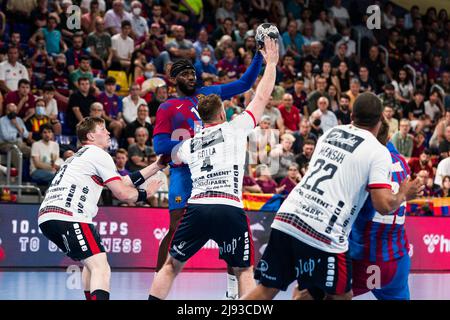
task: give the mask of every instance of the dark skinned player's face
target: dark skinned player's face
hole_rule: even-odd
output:
[[[182,71],[181,73],[177,75],[176,79],[176,83],[181,92],[185,94],[186,96],[190,96],[194,94],[195,92],[196,78],[196,74],[194,70],[189,69],[189,70]]]

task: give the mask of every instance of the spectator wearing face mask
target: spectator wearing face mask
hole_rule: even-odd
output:
[[[42,99],[38,99],[36,102],[35,114],[28,120],[25,123],[28,130],[28,131],[32,133],[32,138],[35,142],[36,141],[40,139],[40,128],[44,125],[49,125],[50,123],[50,119],[46,114],[45,105],[45,101]]]
[[[145,18],[141,16],[142,10],[142,4],[138,1],[133,1],[131,4],[131,12],[132,12],[130,21],[131,23],[132,30],[131,35],[135,40],[137,44],[144,40],[149,34],[149,28],[147,22]]]
[[[203,86],[204,80],[207,78],[213,78],[213,81],[217,81],[218,70],[217,69],[214,65],[212,61],[212,53],[209,49],[208,47],[207,47],[202,50],[202,53],[200,59],[196,61],[195,66],[197,78],[197,85],[202,86]]]
[[[64,54],[59,54],[54,60],[54,64],[48,72],[46,79],[48,84],[52,85],[55,89],[55,99],[57,102],[59,111],[65,112],[68,104],[70,92],[69,85],[70,87],[69,77],[69,73],[66,67],[66,62],[67,60]]]

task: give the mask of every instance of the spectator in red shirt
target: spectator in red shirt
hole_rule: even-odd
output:
[[[285,188],[283,194],[289,194],[301,180],[301,175],[299,171],[299,166],[295,163],[294,163],[289,166],[288,173],[287,177],[286,177],[280,182],[279,186],[285,186]]]
[[[425,135],[423,131],[421,131],[417,133],[413,140],[413,149],[411,157],[420,157],[420,155],[424,150],[427,147],[425,146],[426,140]]]
[[[10,91],[6,96],[5,101],[5,105],[8,105],[10,103],[14,103],[17,107],[17,115],[25,122],[35,114],[35,100],[34,96],[31,92],[31,88],[30,81],[26,79],[21,79],[18,83],[18,90],[14,91]]]
[[[431,151],[428,149],[424,149],[422,153],[420,154],[419,158],[410,158],[408,164],[411,170],[412,178],[415,178],[418,173],[422,170],[426,170],[429,174],[429,178],[434,178],[434,171],[431,160]]]
[[[292,95],[288,93],[283,95],[283,104],[279,105],[278,107],[281,113],[284,123],[287,132],[291,132],[292,133],[299,130],[300,126],[301,118],[299,109],[293,105],[294,100]]]
[[[292,93],[294,101],[294,106],[298,109],[299,109],[302,114],[304,114],[304,108],[307,107],[307,95],[305,90],[304,89],[304,77],[300,77],[296,79],[294,84],[294,88],[291,93]]]
[[[280,193],[285,190],[285,186],[282,186],[278,187],[276,182],[274,181],[272,177],[268,166],[264,164],[262,164],[257,166],[256,171],[256,181],[257,183],[260,187],[263,193],[267,193],[271,194],[276,193]]]
[[[250,176],[244,176],[243,179],[243,192],[252,193],[262,193],[261,187],[257,184],[256,180]]]

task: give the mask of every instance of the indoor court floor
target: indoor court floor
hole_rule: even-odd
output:
[[[5,269],[0,270],[0,300],[83,300],[84,296],[81,287],[80,273],[68,273],[63,269]],[[175,282],[168,299],[177,300],[224,300],[226,285],[226,275],[222,272],[187,272],[181,273]],[[112,270],[111,289],[111,300],[146,300],[148,296],[148,291],[154,275],[154,271],[146,270],[116,270]],[[411,300],[450,300],[450,273],[422,273],[420,274],[411,274],[409,278]],[[280,292],[275,299],[290,300],[294,282],[286,292]],[[354,299],[376,299],[369,293]]]

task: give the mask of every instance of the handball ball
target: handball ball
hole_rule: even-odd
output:
[[[264,48],[264,40],[266,36],[268,36],[273,39],[278,39],[279,37],[279,31],[275,25],[270,23],[263,23],[257,27],[256,32],[255,38],[260,48]]]

